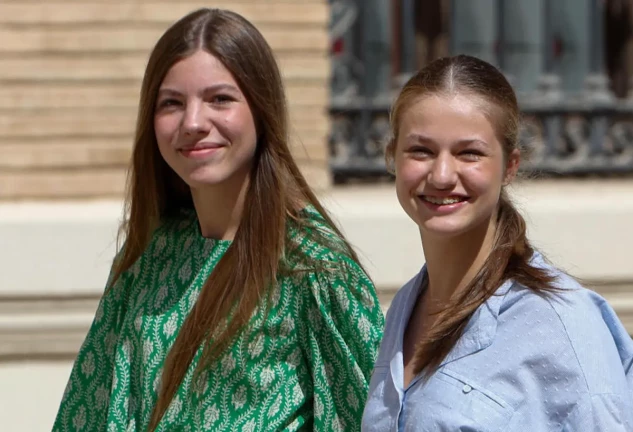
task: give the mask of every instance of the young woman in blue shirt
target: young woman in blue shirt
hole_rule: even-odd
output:
[[[464,55],[436,60],[409,80],[394,103],[391,117],[393,138],[387,149],[387,160],[395,172],[397,197],[408,216],[419,226],[426,263],[422,270],[397,293],[388,312],[384,337],[374,371],[362,426],[368,432],[401,431],[633,431],[633,342],[607,302],[547,262],[526,237],[526,223],[509,199],[505,188],[516,176],[521,156],[519,145],[520,112],[514,90],[496,68],[481,60]]]

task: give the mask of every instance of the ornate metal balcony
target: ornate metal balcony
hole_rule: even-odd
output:
[[[525,171],[559,176],[633,174],[633,97],[617,99],[610,91],[604,69],[602,9],[603,0],[452,0],[451,5],[451,52],[475,55],[497,64],[507,75],[517,91],[524,118],[521,139],[527,158],[522,166]],[[393,24],[393,8],[385,0],[331,0],[332,10],[331,34],[333,43],[330,152],[331,168],[336,183],[353,178],[379,178],[387,175],[383,155],[384,145],[389,137],[388,113],[391,102],[400,85],[415,70],[414,0],[399,0],[398,24]],[[397,45],[399,74],[394,74],[392,48]],[[394,37],[392,27],[401,30]]]

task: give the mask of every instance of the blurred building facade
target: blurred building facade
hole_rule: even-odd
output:
[[[222,0],[218,2],[147,0],[96,2],[34,0],[0,3],[0,146],[0,343],[0,429],[41,432],[49,430],[75,354],[92,319],[113,256],[142,75],[150,48],[171,22],[196,8],[212,6],[233,9],[255,22],[273,47],[281,64],[290,104],[294,150],[303,170],[361,255],[387,308],[393,292],[418,270],[424,261],[416,228],[402,212],[384,170],[381,147],[388,131],[388,106],[398,88],[416,68],[446,53],[467,52],[500,64],[517,88],[531,126],[525,133],[538,141],[532,168],[558,174],[555,179],[522,183],[514,191],[515,198],[529,214],[530,236],[557,263],[604,293],[633,333],[633,269],[630,249],[633,242],[633,182],[630,177],[609,178],[611,173],[632,170],[628,161],[631,139],[628,83],[631,10],[627,0],[606,2],[612,9],[597,10],[601,0]],[[613,20],[608,26],[590,18],[598,16]],[[596,49],[595,35],[606,44],[602,51]],[[605,28],[615,31],[618,21],[622,32],[609,36]]]
[[[622,0],[331,0],[333,15],[333,98],[331,106],[333,129],[330,142],[332,169],[336,180],[384,175],[385,169],[382,160],[382,145],[387,133],[388,108],[394,93],[415,70],[434,59],[449,54],[470,54],[491,62],[503,70],[517,91],[525,118],[522,138],[529,146],[531,157],[524,166],[526,170],[559,176],[633,174],[633,93],[629,91],[632,81],[633,1]]]
[[[230,8],[252,19],[275,50],[284,75],[291,106],[293,132],[301,143],[297,156],[311,181],[321,186],[327,185],[326,151],[321,139],[329,131],[325,108],[329,97],[326,84],[329,72],[327,21],[329,17],[327,5],[320,1],[229,1],[211,2],[189,1],[171,2],[156,0],[93,2],[86,5],[73,0],[57,1],[2,2],[0,13],[0,33],[4,42],[0,48],[0,133],[4,154],[0,161],[0,199],[6,200],[117,197],[123,192],[126,168],[130,155],[141,79],[150,50],[161,34],[174,20],[199,7],[213,6]]]

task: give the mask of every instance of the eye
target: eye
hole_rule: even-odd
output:
[[[222,105],[233,101],[235,100],[232,96],[225,94],[216,94],[218,95],[214,95],[211,99],[211,103]]]
[[[459,155],[465,159],[470,160],[478,160],[485,155],[482,151],[475,149],[466,149],[459,153]]]
[[[182,105],[182,104],[179,100],[172,98],[167,98],[159,101],[158,106],[158,108],[162,108],[173,107]]]
[[[408,149],[408,153],[410,153],[413,157],[420,158],[425,158],[430,156],[434,153],[428,148],[423,146],[412,146],[412,147]]]

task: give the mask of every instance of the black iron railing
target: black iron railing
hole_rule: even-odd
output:
[[[598,175],[633,174],[633,99],[616,99],[608,89],[608,80],[604,72],[602,42],[602,0],[524,0],[452,0],[451,5],[452,26],[457,28],[474,27],[475,31],[451,33],[451,52],[474,54],[494,62],[506,72],[517,89],[524,118],[521,141],[529,157],[523,165],[523,170],[563,176],[593,174]],[[331,28],[332,46],[332,94],[329,112],[332,120],[330,139],[330,165],[335,181],[364,177],[377,178],[387,175],[383,155],[384,145],[389,137],[388,113],[391,102],[400,85],[415,71],[415,38],[413,22],[416,4],[424,4],[413,0],[399,0],[399,32],[392,32],[393,12],[387,0],[331,0],[332,14]],[[587,9],[576,15],[589,19],[585,23],[589,37],[569,42],[561,48],[558,14],[565,14],[564,7],[582,7]],[[522,13],[522,7],[531,8],[521,24],[541,29],[541,33],[524,42],[513,21]],[[492,34],[485,23],[462,25],[455,20],[482,19],[477,17],[494,16],[495,29]],[[393,59],[390,55],[393,44],[399,44],[399,75],[392,75]],[[538,62],[535,72],[538,76],[522,74],[522,64],[533,67]],[[494,8],[490,14],[482,13],[480,8],[486,6]],[[582,83],[571,89],[569,82]],[[574,68],[574,61],[583,67]]]

